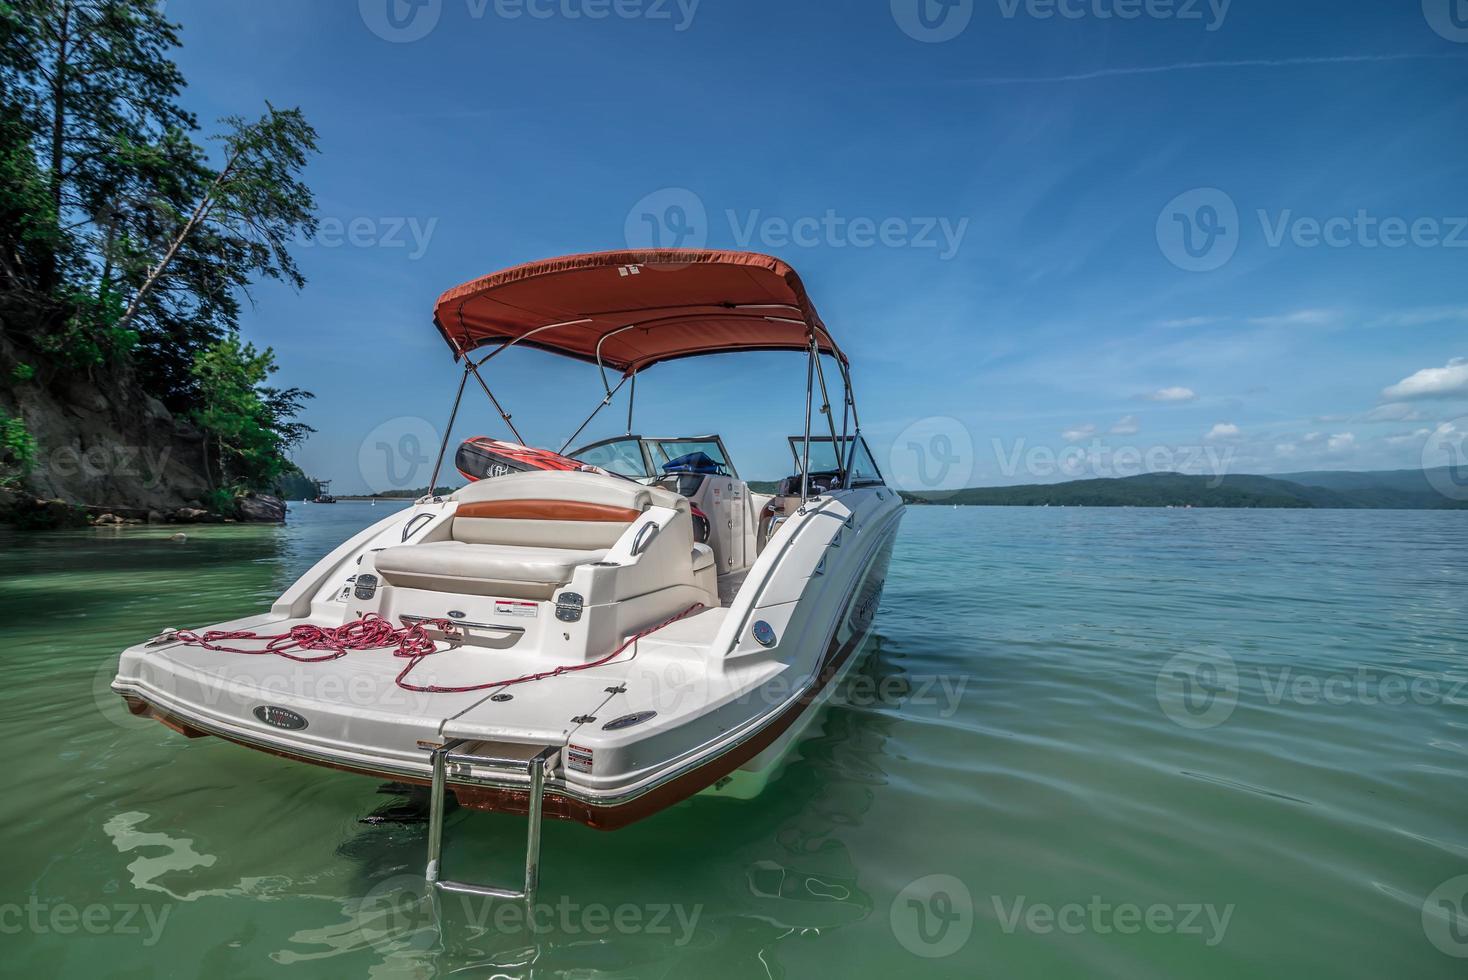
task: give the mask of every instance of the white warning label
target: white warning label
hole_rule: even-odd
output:
[[[496,600],[494,604],[494,615],[502,617],[535,618],[538,614],[538,604],[534,602],[506,600]]]
[[[592,772],[594,763],[594,754],[591,748],[568,744],[566,754],[566,764],[568,769],[575,771],[587,773]]]

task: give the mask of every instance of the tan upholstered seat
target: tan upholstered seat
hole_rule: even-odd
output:
[[[601,560],[606,550],[580,550],[506,545],[490,546],[471,544],[451,540],[390,548],[377,555],[376,568],[388,581],[405,587],[450,592],[534,599],[550,598],[556,588],[569,582],[576,566]]]
[[[376,554],[375,567],[388,583],[408,588],[546,600],[569,581],[578,565],[598,562],[649,507],[658,506],[689,513],[688,501],[679,495],[603,474],[557,471],[517,473],[473,483],[452,495],[458,506],[441,538],[386,549]],[[691,561],[689,569],[669,569],[668,574],[686,579],[692,574]]]

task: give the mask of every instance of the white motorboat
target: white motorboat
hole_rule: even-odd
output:
[[[482,388],[516,441],[470,440],[511,462],[445,496],[425,496],[342,543],[281,595],[268,612],[190,632],[169,630],[122,653],[114,687],[132,709],[191,737],[213,735],[279,756],[430,787],[428,879],[442,889],[518,899],[534,895],[542,816],[616,829],[701,792],[750,795],[854,661],[872,625],[904,505],[898,493],[885,486],[860,431],[848,363],[792,269],[777,258],[749,253],[679,250],[582,254],[518,266],[449,290],[437,302],[434,321],[463,368],[439,459],[441,467],[468,381]],[[630,434],[637,375],[656,364],[687,355],[789,349],[808,358],[804,431],[788,439],[791,474],[768,494],[750,490],[718,435],[663,438],[624,436],[565,451],[625,386]],[[601,369],[601,403],[559,454],[528,449],[483,377],[486,363],[515,347],[532,347],[591,362]],[[464,806],[529,815],[524,887],[492,888],[447,880],[440,856],[447,794]],[[839,423],[828,395],[827,373],[840,383]]]

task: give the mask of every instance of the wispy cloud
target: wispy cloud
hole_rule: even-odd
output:
[[[1238,438],[1241,434],[1240,428],[1236,425],[1232,423],[1217,423],[1212,428],[1205,436],[1205,440],[1214,441]]]
[[[1422,414],[1405,403],[1389,403],[1377,407],[1361,417],[1360,422],[1398,422],[1417,421],[1423,418]]]
[[[1110,427],[1109,434],[1116,435],[1131,435],[1136,434],[1139,430],[1139,424],[1137,416],[1133,415],[1127,415],[1120,419]]]
[[[1430,308],[1402,310],[1380,316],[1370,321],[1368,326],[1406,328],[1445,323],[1468,323],[1468,307],[1435,307]]]
[[[1198,396],[1192,389],[1180,386],[1173,386],[1160,389],[1150,394],[1143,396],[1148,400],[1157,402],[1172,403],[1194,401]]]
[[[1220,316],[1194,316],[1183,318],[1171,319],[1159,321],[1158,325],[1165,328],[1193,328],[1211,325],[1216,323],[1223,322],[1227,318]]]
[[[1341,315],[1336,311],[1321,309],[1305,309],[1285,314],[1251,317],[1248,322],[1260,326],[1322,326],[1337,322]]]
[[[1462,61],[1465,56],[1454,54],[1401,53],[1397,54],[1306,57],[1276,59],[1243,59],[1174,63],[1165,65],[1106,68],[1079,73],[1044,76],[1008,76],[965,79],[966,84],[986,86],[1029,84],[1056,84],[1091,81],[1108,78],[1239,68],[1278,68],[1287,67],[1453,59]]]
[[[1096,425],[1089,423],[1072,426],[1062,432],[1062,438],[1069,442],[1078,442],[1095,434],[1097,430]]]

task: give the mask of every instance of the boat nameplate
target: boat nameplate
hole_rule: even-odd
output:
[[[308,722],[302,715],[282,707],[271,705],[260,705],[253,708],[253,713],[258,720],[274,728],[292,731],[300,731],[308,728]]]

